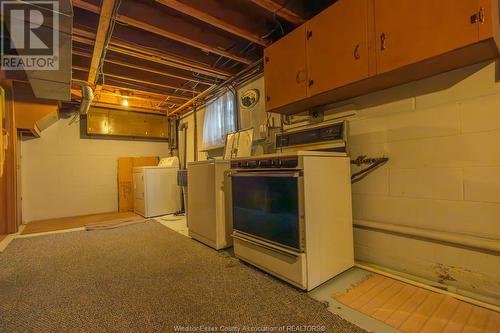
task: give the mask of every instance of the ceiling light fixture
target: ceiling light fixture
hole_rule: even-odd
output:
[[[128,99],[125,99],[125,97],[122,101],[122,105],[126,107],[130,105],[129,104]]]

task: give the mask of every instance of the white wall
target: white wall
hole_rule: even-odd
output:
[[[41,138],[22,141],[22,176],[23,220],[26,222],[43,219],[118,211],[117,162],[118,157],[135,156],[158,156],[163,157],[169,155],[168,143],[162,142],[155,142],[124,140],[94,139],[80,139],[80,124],[76,123],[70,125],[69,119],[62,119],[42,132]]]
[[[362,154],[372,157],[386,156],[390,158],[388,164],[353,186],[353,212],[355,223],[364,221],[411,227],[421,231],[440,231],[459,239],[486,240],[500,249],[500,84],[495,81],[496,63],[484,63],[347,101],[347,109],[358,112],[350,121],[350,151],[352,159]],[[464,294],[472,294],[495,303],[500,304],[500,253],[427,239],[366,228],[355,227],[355,251],[356,259],[447,285]]]

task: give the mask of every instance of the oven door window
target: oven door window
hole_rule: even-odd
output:
[[[280,244],[296,249],[300,249],[300,228],[298,184],[299,178],[294,176],[272,175],[261,176],[257,174],[253,175],[242,175],[234,174],[232,180],[233,220],[233,228],[242,232]]]

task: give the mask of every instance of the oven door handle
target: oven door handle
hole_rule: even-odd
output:
[[[301,171],[292,171],[264,172],[254,171],[256,172],[243,172],[238,171],[229,173],[230,178],[231,177],[266,177],[287,178],[299,178],[303,176],[303,172]]]
[[[250,243],[257,246],[262,247],[271,251],[276,252],[289,257],[293,258],[297,258],[300,254],[293,252],[289,250],[282,249],[272,245],[266,243],[262,241],[258,241],[251,239],[247,237],[241,236],[236,233],[233,233],[232,236],[233,238]]]

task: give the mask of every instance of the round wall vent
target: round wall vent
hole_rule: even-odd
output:
[[[257,89],[251,89],[246,91],[241,95],[240,99],[240,103],[241,107],[246,109],[254,107],[259,101],[260,95],[259,90]]]

